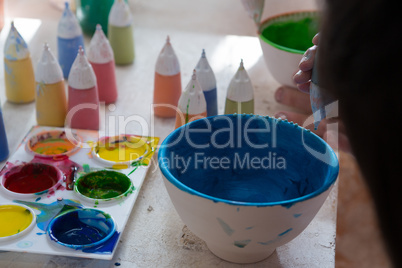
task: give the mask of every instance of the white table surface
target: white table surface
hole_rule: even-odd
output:
[[[154,68],[157,57],[168,34],[180,62],[183,88],[187,84],[194,68],[200,57],[201,49],[205,48],[209,61],[217,78],[219,112],[222,113],[228,84],[242,59],[253,83],[255,94],[256,114],[273,115],[283,107],[275,102],[273,95],[275,90],[279,85],[271,76],[265,65],[253,22],[248,18],[239,0],[155,1],[137,1],[129,1],[134,17],[134,32],[136,55],[134,64],[116,68],[119,96],[114,106],[102,106],[102,130],[112,134],[120,132],[157,135],[163,140],[174,128],[174,119],[151,118],[151,106],[153,91]],[[227,262],[213,255],[207,248],[205,243],[191,233],[178,216],[169,198],[163,183],[160,171],[154,161],[151,166],[120,241],[113,260],[109,261],[12,252],[0,252],[0,267],[118,267],[166,267],[334,267],[335,255],[337,189],[336,186],[322,208],[312,222],[303,233],[289,243],[277,249],[273,255],[264,261],[250,265],[240,265]],[[7,0],[6,5],[6,25],[0,36],[1,58],[10,20],[14,18],[16,26],[28,43],[32,58],[35,66],[41,52],[44,40],[48,42],[52,50],[56,55],[56,30],[61,11],[55,8],[56,0]],[[36,123],[34,103],[19,105],[8,103],[5,97],[3,65],[0,65],[0,96],[10,152],[12,154],[28,131]],[[315,6],[315,1],[305,0],[288,0],[285,5],[282,0],[266,0],[264,15],[296,9],[310,9]],[[111,120],[118,122],[118,128],[110,129]],[[86,37],[86,46],[90,39]]]

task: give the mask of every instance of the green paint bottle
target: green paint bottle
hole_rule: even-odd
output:
[[[233,114],[235,113],[239,114],[248,113],[246,114],[254,113],[254,100],[253,87],[248,75],[245,69],[243,63],[242,59],[240,65],[235,75],[232,79],[228,87],[224,114]]]
[[[118,65],[122,65],[131,64],[134,60],[134,43],[132,21],[132,16],[128,4],[123,0],[115,0],[110,12],[108,20],[108,38],[114,54],[115,62]]]
[[[107,36],[108,17],[112,6],[115,0],[76,0],[76,15],[82,29],[84,33],[90,36],[94,34],[97,25],[99,23]]]

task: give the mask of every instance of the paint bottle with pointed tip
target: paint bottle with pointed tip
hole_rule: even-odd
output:
[[[93,35],[96,29],[96,25],[100,24],[106,35],[107,34],[108,18],[111,8],[115,0],[81,0],[77,2],[77,9],[76,14],[81,26],[84,33],[91,36]]]
[[[157,60],[155,69],[153,102],[155,115],[161,117],[175,117],[177,105],[181,94],[181,75],[179,62],[171,44],[169,36],[168,35],[166,42],[159,55]]]
[[[59,64],[52,53],[47,43],[45,43],[41,57],[37,65],[35,74],[36,88],[36,118],[39,125],[53,126],[58,127],[63,127],[64,125],[67,112],[67,103],[65,91],[65,87],[62,70]]]
[[[112,103],[116,101],[118,96],[117,89],[115,70],[115,64],[114,60],[113,51],[108,40],[103,32],[100,24],[98,24],[96,31],[94,35],[91,40],[88,50],[87,55],[89,61],[95,73],[97,80],[98,93],[100,102],[104,102],[107,104]]]
[[[195,68],[197,74],[197,78],[203,90],[207,105],[207,116],[213,116],[218,114],[217,96],[217,92],[216,79],[213,71],[209,64],[205,54],[205,50],[203,49],[201,57],[198,63]]]
[[[232,114],[236,113],[239,114],[248,113],[246,114],[254,113],[254,98],[253,87],[250,79],[245,69],[243,63],[242,59],[240,65],[235,75],[232,79],[229,85],[227,92],[227,96],[225,106],[225,114]]]
[[[0,162],[6,160],[9,154],[9,151],[7,139],[6,134],[3,117],[1,106],[0,109]]]
[[[13,22],[11,22],[11,28],[4,46],[4,62],[5,92],[8,101],[15,103],[26,103],[34,101],[35,97],[35,86],[34,71],[28,47],[26,43],[15,27]]]
[[[94,72],[84,53],[84,50],[80,47],[76,58],[71,68],[70,74],[68,78],[68,112],[66,120],[67,125],[71,128],[80,129],[84,129],[99,130],[99,101],[98,92],[95,73]]]
[[[84,47],[84,41],[82,31],[77,19],[71,10],[70,10],[68,2],[66,2],[64,11],[60,20],[58,24],[57,37],[58,57],[59,63],[62,69],[64,78],[68,78],[71,67],[76,57],[77,51],[80,46]]]
[[[128,4],[123,0],[115,0],[115,1],[110,11],[108,21],[108,35],[111,46],[113,50],[115,61],[116,64],[121,65],[131,64],[134,60],[134,46],[133,27],[132,16]]]
[[[192,77],[185,90],[182,94],[179,100],[178,105],[178,111],[176,115],[176,119],[175,128],[177,128],[187,123],[207,116],[207,105],[203,91],[197,79],[196,70],[194,70]]]

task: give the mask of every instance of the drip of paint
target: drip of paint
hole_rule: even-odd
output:
[[[78,179],[76,183],[76,191],[81,194],[89,198],[96,199],[109,199],[118,197],[123,195],[126,196],[133,191],[133,186],[130,179],[125,175],[119,172],[104,170],[100,170],[102,171],[93,172],[85,175]]]
[[[205,54],[205,50],[203,50],[201,57],[195,68],[197,74],[197,78],[202,89],[203,90],[207,105],[207,116],[212,116],[217,115],[218,111],[217,104],[217,92],[216,79],[213,71],[209,64]]]
[[[96,77],[92,67],[85,56],[83,48],[80,47],[76,58],[71,68],[68,80],[68,111],[71,116],[66,119],[69,123],[70,128],[99,130],[99,101]]]
[[[69,211],[53,219],[48,226],[48,232],[51,239],[60,244],[72,248],[79,249],[96,246],[105,242],[114,235],[115,229],[115,225],[113,219],[107,214],[101,211],[92,209],[76,209],[78,210]]]
[[[43,51],[35,72],[36,88],[36,117],[39,125],[56,126],[60,127],[64,126],[65,119],[67,112],[67,103],[65,91],[65,87],[62,70],[59,64],[53,55],[47,43],[45,43]]]
[[[197,78],[195,69],[193,72],[192,78],[188,84],[185,90],[182,94],[179,100],[178,107],[179,111],[176,114],[176,118],[175,129],[187,123],[207,116],[207,106],[204,94],[200,85]]]
[[[75,16],[70,9],[68,2],[66,2],[64,11],[60,20],[59,20],[57,32],[58,56],[59,62],[62,69],[64,77],[66,78],[69,76],[70,70],[75,58],[79,46],[84,47],[84,41],[81,28],[80,27],[78,21]]]
[[[228,87],[226,100],[225,107],[225,114],[231,114],[238,113],[236,114],[248,113],[246,114],[254,113],[254,98],[253,87],[250,79],[245,69],[243,64],[243,60],[241,60],[240,65],[236,73],[232,79]]]
[[[261,36],[263,40],[267,40],[275,46],[281,49],[286,48],[294,51],[301,54],[305,52],[308,48],[312,46],[312,39],[318,31],[318,18],[314,16],[301,19],[291,18],[286,18],[283,20],[279,20],[272,23],[262,30]]]
[[[155,70],[154,87],[153,104],[155,104],[154,109],[155,115],[161,117],[176,117],[176,108],[182,91],[181,82],[180,64],[171,44],[169,36],[168,35],[166,42],[159,55],[156,63]]]
[[[43,231],[46,231],[49,223],[54,217],[63,212],[74,209],[83,208],[81,204],[73,200],[66,199],[62,199],[54,202],[50,204],[46,204],[40,203],[17,200],[14,202],[22,204],[41,211],[41,212],[37,217],[37,227]]]
[[[104,102],[108,104],[116,101],[118,95],[117,90],[114,56],[113,51],[109,42],[102,30],[102,28],[98,23],[95,33],[92,38],[90,44],[88,51],[88,60],[92,66],[96,76],[99,96],[99,101]]]
[[[13,21],[12,23],[11,21],[11,28],[4,45],[4,57],[9,60],[12,61],[20,60],[25,59],[30,57],[30,53],[27,45],[25,41],[16,28]]]
[[[0,205],[0,237],[5,237],[14,235],[19,233],[28,228],[31,223],[33,219],[33,216],[30,210],[21,206],[15,205]]]
[[[96,156],[102,159],[118,163],[121,162],[128,162],[133,161],[141,157],[148,152],[148,144],[146,140],[139,137],[126,135],[120,135],[122,136],[108,137],[104,138],[100,140],[95,148]]]
[[[40,193],[49,189],[55,185],[61,178],[61,174],[52,166],[44,164],[36,163],[32,163],[14,167],[4,175],[4,187],[10,191],[17,193],[28,194],[36,193]]]
[[[27,103],[33,101],[35,98],[35,85],[34,72],[30,55],[27,44],[15,27],[12,21],[10,31],[7,37],[4,47],[4,60],[5,82],[5,88],[7,100],[16,103]]]
[[[108,35],[110,43],[114,53],[115,63],[120,65],[131,64],[134,60],[135,55],[134,48],[134,41],[133,32],[132,17],[129,6],[125,1],[121,0],[116,0],[113,5],[109,14],[108,23]]]

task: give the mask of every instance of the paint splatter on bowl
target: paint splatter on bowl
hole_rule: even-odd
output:
[[[64,131],[55,130],[49,131],[42,132],[33,136],[28,140],[27,145],[27,150],[35,155],[38,155],[42,157],[47,157],[68,156],[76,153],[79,148],[80,150],[81,138],[77,134],[73,133],[67,133]]]
[[[32,209],[26,206],[18,204],[2,204],[0,207],[0,242],[8,241],[17,238],[21,237],[30,232],[35,225],[36,221],[36,215]]]
[[[207,243],[209,249],[220,258],[237,263],[251,263],[263,260],[272,254],[276,248],[290,241],[302,232],[312,220],[326,199],[337,177],[339,168],[337,157],[328,144],[315,134],[295,124],[273,118],[245,115],[223,115],[197,120],[173,131],[164,141],[159,149],[158,160],[170,198],[182,220],[193,232]]]
[[[1,181],[2,189],[8,194],[18,198],[31,197],[47,193],[51,194],[61,186],[65,177],[63,173],[57,168],[51,165],[40,163],[28,163],[20,165],[14,166],[2,174]]]
[[[130,135],[126,134],[122,135],[110,137],[102,137],[96,144],[93,148],[92,151],[93,156],[102,163],[109,167],[113,167],[115,169],[124,169],[129,167],[133,162],[137,162],[142,160],[151,150],[150,142],[147,137],[143,137],[135,135]]]
[[[70,210],[63,213],[54,218],[49,224],[47,228],[47,232],[50,239],[60,245],[78,250],[79,249],[91,248],[103,245],[113,236],[116,231],[116,225],[114,219],[108,214],[102,211],[88,208],[71,210]]]
[[[294,87],[293,75],[297,72],[299,63],[303,55],[308,48],[313,46],[312,39],[319,29],[319,20],[317,11],[298,11],[288,13],[275,15],[266,19],[262,22],[258,32],[260,43],[262,49],[265,62],[270,72],[276,81],[283,85]]]
[[[77,179],[74,186],[74,190],[79,196],[85,200],[97,205],[100,203],[110,203],[114,201],[122,201],[126,197],[132,193],[135,189],[129,177],[122,173],[117,171],[107,170],[101,170],[86,174],[82,176]]]

